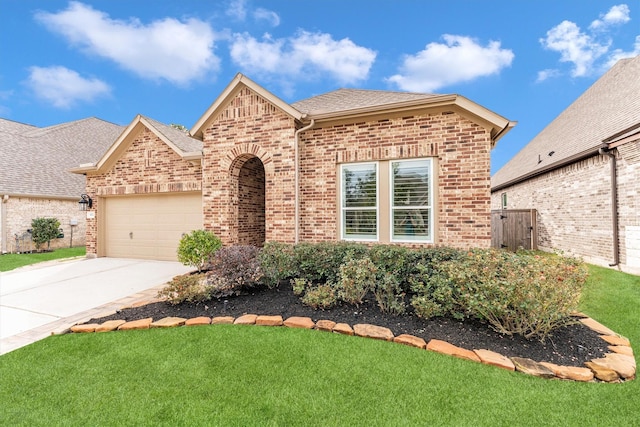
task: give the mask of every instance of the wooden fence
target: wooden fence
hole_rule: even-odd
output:
[[[522,209],[506,210],[493,210],[491,213],[491,219],[492,247],[496,248],[507,249],[511,251],[515,251],[519,249],[537,249],[537,214],[535,209],[526,210]]]

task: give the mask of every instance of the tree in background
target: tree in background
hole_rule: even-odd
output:
[[[37,250],[40,251],[43,244],[46,242],[48,245],[47,249],[50,249],[50,240],[56,238],[59,233],[60,222],[55,218],[34,218],[31,223],[32,231],[32,240]]]

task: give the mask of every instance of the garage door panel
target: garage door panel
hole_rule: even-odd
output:
[[[107,256],[114,257],[136,258],[166,260],[177,260],[176,251],[180,239],[184,234],[202,228],[201,194],[196,193],[174,194],[148,196],[118,197],[105,199],[105,251]]]

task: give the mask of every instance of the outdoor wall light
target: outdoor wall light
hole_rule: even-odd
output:
[[[80,201],[78,202],[80,207],[80,211],[85,211],[92,208],[92,199],[86,194],[82,194],[81,197]]]

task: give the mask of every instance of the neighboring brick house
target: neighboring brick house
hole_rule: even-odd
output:
[[[80,163],[93,162],[103,154],[123,128],[96,118],[82,120],[41,128],[0,118],[0,253],[31,251],[33,247],[29,232],[33,218],[52,217],[59,219],[64,237],[50,241],[52,248],[85,245],[85,221],[79,210],[78,200],[85,189],[85,178],[71,173],[67,170]]]
[[[537,209],[538,245],[543,250],[559,250],[596,264],[615,266],[625,271],[640,274],[640,55],[634,58],[620,60],[492,177],[492,207],[499,210],[505,197],[508,209]]]
[[[463,248],[490,246],[490,149],[516,124],[461,96],[342,89],[288,105],[245,76],[238,74],[187,134],[139,115],[98,163],[73,170],[87,175],[87,193],[94,199],[93,218],[88,220],[87,253],[99,256],[122,256],[175,259],[175,249],[180,236],[194,228],[205,228],[219,235],[225,244],[262,245],[266,240],[283,242],[348,240],[368,242],[389,242],[412,245],[449,245]]]

